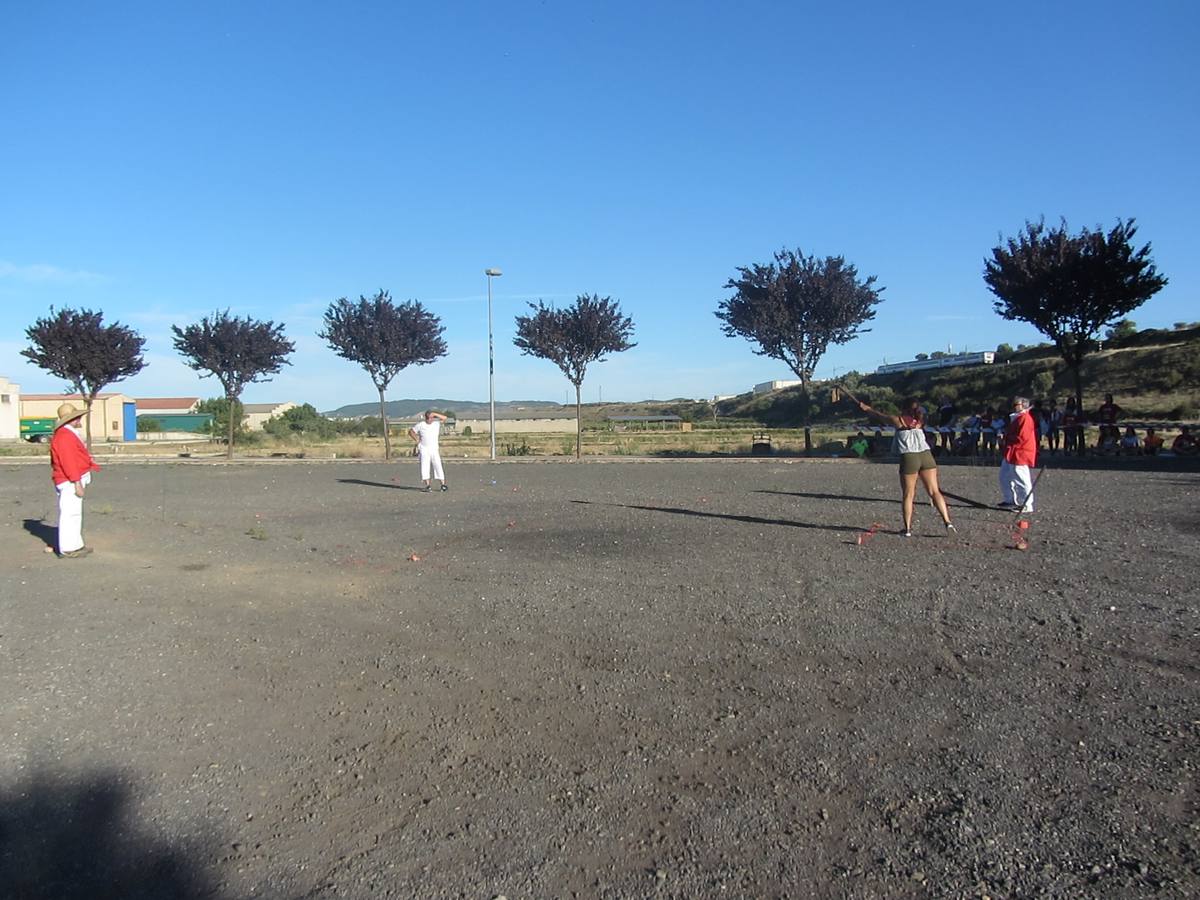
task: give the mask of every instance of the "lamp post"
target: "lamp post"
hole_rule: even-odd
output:
[[[502,271],[497,268],[489,268],[484,271],[487,277],[488,295],[488,331],[489,353],[489,419],[490,457],[493,462],[496,458],[495,417],[494,382],[493,316],[492,309],[492,278],[502,276]]]

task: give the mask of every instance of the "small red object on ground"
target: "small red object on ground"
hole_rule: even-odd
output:
[[[868,529],[858,535],[856,543],[860,546],[865,546],[870,539],[872,537],[883,527],[881,523],[872,523]]]

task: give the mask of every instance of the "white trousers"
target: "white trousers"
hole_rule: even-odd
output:
[[[56,486],[58,494],[58,553],[65,553],[80,549],[84,546],[82,534],[83,516],[83,499],[75,494],[75,484],[70,481]]]
[[[1032,512],[1034,507],[1034,501],[1032,496],[1033,484],[1030,467],[1026,465],[1015,465],[1003,459],[1000,464],[999,477],[999,483],[1003,502],[1021,507],[1024,512]]]
[[[419,458],[421,477],[422,481],[429,481],[432,473],[432,477],[444,483],[445,479],[443,467],[439,450],[419,448],[418,454]]]

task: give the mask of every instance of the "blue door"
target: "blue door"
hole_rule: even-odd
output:
[[[123,440],[128,441],[135,441],[137,438],[137,427],[136,404],[133,402],[123,402]]]

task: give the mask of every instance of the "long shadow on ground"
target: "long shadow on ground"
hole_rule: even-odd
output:
[[[835,500],[874,503],[884,503],[894,505],[900,502],[898,498],[865,497],[841,494],[831,494],[814,492],[777,491],[764,489],[755,491],[755,493],[769,494],[823,500]],[[949,492],[942,489],[943,496],[959,501],[958,506],[979,509],[995,509],[994,505],[981,502]],[[957,504],[949,504],[953,507]]]
[[[414,491],[421,491],[422,489],[418,487],[371,481],[361,479],[347,478],[341,478],[336,481],[345,484],[352,484],[370,487],[375,487],[399,490]]]
[[[99,772],[80,777],[41,770],[19,784],[0,787],[0,896],[32,900],[82,900],[143,898],[157,900],[218,900],[220,893],[190,853],[143,832],[129,812],[129,790],[115,773]]]
[[[943,488],[942,491],[943,496],[958,501],[964,506],[976,509],[996,509],[996,505],[981,502],[949,492]]]
[[[884,503],[893,504],[898,502],[895,498],[875,497],[867,497],[839,494],[832,494],[816,492],[780,491],[775,490],[759,489],[755,493],[812,499],[827,500],[839,500],[872,503]]]
[[[24,529],[33,536],[43,541],[48,548],[57,549],[57,527],[48,525],[42,519],[25,519],[23,522]]]
[[[680,515],[731,520],[751,524],[780,526],[841,532],[859,532],[863,530],[855,526],[833,525],[801,522],[784,519],[773,519],[754,516],[708,512],[674,507],[670,507],[630,504],[604,503],[582,500],[571,500],[570,502],[582,505],[599,505]]]

